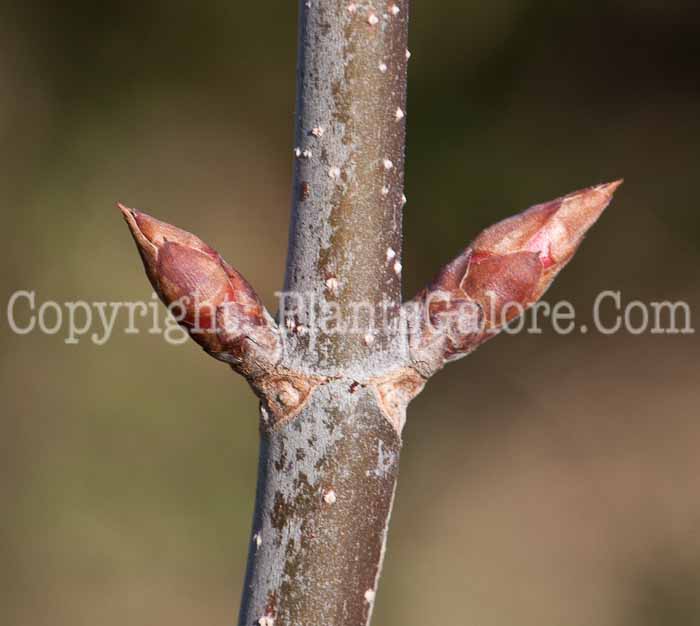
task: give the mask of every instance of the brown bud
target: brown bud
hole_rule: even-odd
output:
[[[277,358],[278,339],[274,323],[250,285],[242,276],[224,261],[218,253],[195,235],[120,204],[119,207],[132,233],[151,284],[162,300],[194,340],[207,352],[244,370],[251,368],[251,349],[266,352],[269,358]],[[265,355],[256,354],[255,360],[265,359]]]
[[[474,242],[440,272],[428,287],[419,293],[413,302],[412,342],[414,355],[425,361],[436,361],[435,353],[441,351],[439,358],[445,361],[463,356],[476,348],[543,295],[558,273],[572,257],[586,233],[610,202],[614,191],[622,184],[622,180],[585,189],[552,201],[534,206],[524,212],[504,220],[483,231]],[[463,324],[465,316],[469,316],[472,323]]]
[[[624,181],[618,181],[584,189],[552,201],[534,206],[522,213],[506,219],[483,231],[471,245],[476,255],[502,255],[517,252],[533,252],[538,254],[542,265],[543,272],[533,295],[534,300],[539,299],[550,285],[556,275],[571,259],[589,228],[594,224],[610,202],[615,191]]]

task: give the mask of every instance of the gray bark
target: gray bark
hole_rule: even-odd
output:
[[[410,301],[401,306],[401,215],[403,203],[408,0],[370,1],[304,0],[300,3],[298,84],[293,207],[285,284],[286,296],[276,324],[247,280],[198,236],[120,204],[152,285],[167,306],[177,305],[183,326],[204,350],[245,376],[261,400],[261,446],[255,514],[239,626],[362,626],[370,621],[383,556],[396,481],[406,407],[433,374],[449,362],[465,356],[499,332],[512,317],[514,303],[522,310],[538,300],[572,257],[585,234],[608,205],[622,180],[596,186],[532,207],[485,230]]]
[[[396,384],[412,391],[422,383],[401,369],[409,363],[398,321],[401,303],[401,225],[404,161],[408,4],[406,0],[373,3],[332,0],[300,1],[298,82],[293,200],[285,289],[292,312],[281,311],[280,326],[285,342],[279,369],[292,373],[292,394],[299,376],[315,381],[293,414],[271,419],[269,402],[263,406],[258,486],[248,567],[239,621],[239,626],[357,626],[369,623],[378,581],[397,476],[405,402]],[[338,333],[318,322],[331,309],[346,326]]]

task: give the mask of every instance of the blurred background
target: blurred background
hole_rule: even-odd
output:
[[[122,301],[150,298],[151,290],[114,201],[138,207],[199,234],[248,277],[271,308],[283,276],[290,199],[297,2],[77,1],[0,4],[0,165],[3,173],[0,368],[0,624],[11,626],[235,624],[252,516],[257,449],[257,405],[244,382],[190,343],[176,348],[155,335],[116,333],[106,346],[64,344],[64,334],[16,336],[9,331],[5,306],[15,289],[36,290],[38,300]],[[543,335],[502,336],[440,374],[410,408],[397,502],[375,618],[376,625],[665,626],[700,624],[700,353],[697,335],[557,335],[546,326]],[[547,297],[572,301],[585,322],[601,289],[621,290],[623,301],[684,300],[700,312],[700,221],[695,189],[700,163],[700,13],[696,2],[503,0],[446,2],[412,2],[404,275],[409,296],[484,226],[528,206],[594,183],[625,177],[627,183]]]

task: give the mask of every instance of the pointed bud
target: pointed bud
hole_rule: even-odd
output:
[[[217,358],[228,362],[245,372],[255,367],[252,362],[278,359],[279,341],[274,323],[250,285],[243,277],[223,260],[217,252],[193,234],[156,219],[139,211],[118,205],[132,233],[151,284],[163,302],[195,341],[206,351]]]
[[[504,220],[487,229],[480,234],[471,246],[477,255],[501,255],[516,252],[533,252],[538,254],[542,264],[543,273],[534,293],[534,300],[539,299],[551,283],[556,275],[571,259],[590,227],[594,224],[610,202],[616,189],[623,183],[622,179],[614,182],[584,189],[552,201],[534,206],[522,213]]]
[[[427,368],[433,371],[447,361],[463,356],[491,337],[543,295],[561,269],[569,262],[587,232],[611,201],[614,191],[622,184],[622,180],[585,189],[552,201],[534,206],[524,212],[504,220],[483,231],[472,244],[442,270],[428,287],[421,291],[409,305],[412,312],[411,330],[412,352],[419,362],[432,364]]]

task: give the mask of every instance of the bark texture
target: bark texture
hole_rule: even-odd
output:
[[[201,348],[245,376],[261,401],[259,471],[253,528],[238,626],[366,626],[371,618],[395,490],[406,406],[444,364],[468,354],[541,297],[559,271],[570,261],[584,235],[604,210],[620,182],[592,187],[532,208],[487,229],[408,303],[401,304],[401,266],[408,10],[408,0],[300,0],[300,8],[293,202],[283,305],[275,322],[247,280],[197,236],[120,204],[154,289]]]
[[[293,208],[285,284],[285,290],[305,297],[306,311],[292,321],[314,329],[314,315],[328,302],[347,313],[352,303],[366,303],[378,307],[385,303],[388,317],[397,317],[401,301],[401,226],[403,199],[408,1],[351,2],[343,0],[300,1],[299,50],[295,155]],[[365,372],[365,362],[379,352],[392,349],[396,333],[374,337],[375,341],[362,341],[366,332],[333,334],[317,328],[313,334],[294,333],[288,351],[296,369],[329,372]]]
[[[318,384],[295,419],[263,428],[254,527],[239,623],[243,626],[358,626],[368,623],[372,610],[397,476],[401,440],[395,422],[402,422],[402,397],[395,397],[392,382],[407,358],[398,321],[401,303],[401,220],[403,201],[408,2],[354,2],[331,0],[300,1],[300,10],[293,204],[285,289],[290,295],[280,320],[285,342],[281,364],[291,372],[313,376]],[[325,327],[319,322],[325,311],[336,311],[347,327]],[[375,324],[378,315],[394,324]],[[422,384],[409,376],[409,387]],[[263,425],[275,420],[264,415]]]
[[[296,418],[261,439],[259,475],[253,539],[239,624],[249,625],[273,623],[287,625],[359,625],[368,623],[374,600],[398,470],[400,437],[382,413],[371,390],[361,388],[351,391],[349,381],[339,380],[325,385],[315,393],[311,402]]]

